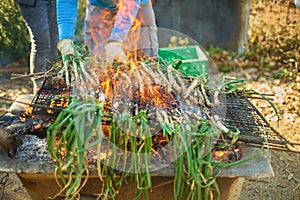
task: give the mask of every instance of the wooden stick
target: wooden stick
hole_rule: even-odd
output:
[[[64,108],[51,107],[38,104],[29,103],[21,101],[9,99],[10,98],[0,97],[0,100],[8,101],[10,102],[14,102],[22,104],[27,105],[34,107],[38,107],[43,108],[57,110],[61,110]]]

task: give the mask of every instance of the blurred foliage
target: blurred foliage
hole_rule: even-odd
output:
[[[272,77],[276,79],[282,79],[286,77],[288,73],[288,69],[286,68],[278,70],[277,70],[273,72]]]
[[[75,35],[75,39],[77,44],[82,45],[84,41],[84,24],[85,14],[86,4],[87,0],[78,0],[78,5],[77,20],[76,31]]]
[[[15,60],[23,59],[29,56],[30,44],[30,38],[28,30],[22,17],[19,8],[18,4],[13,0],[2,0],[0,3],[0,48],[0,58],[5,60],[7,57],[11,58]]]
[[[30,44],[30,36],[25,22],[21,14],[20,9],[18,3],[14,0],[1,0],[0,3],[0,63],[4,63],[8,61],[23,61],[28,63],[30,52],[31,45]],[[83,43],[83,32],[85,12],[86,4],[86,0],[78,0],[78,17],[76,31],[76,41],[79,45]]]
[[[215,46],[212,44],[211,44],[208,49],[208,52],[210,56],[216,56],[214,55],[222,54],[224,51],[222,48]]]

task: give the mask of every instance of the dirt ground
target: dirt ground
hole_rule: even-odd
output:
[[[271,106],[262,101],[257,100],[253,100],[254,104],[276,130],[285,137],[292,142],[300,144],[300,82],[299,43],[298,45],[298,57],[295,56],[296,61],[291,60],[289,52],[284,50],[281,55],[281,61],[275,60],[263,52],[257,52],[259,59],[243,58],[238,58],[238,61],[226,54],[227,58],[223,60],[224,56],[215,58],[217,65],[224,65],[231,64],[239,67],[233,67],[224,75],[246,80],[245,88],[252,89],[262,93],[275,94],[272,101],[277,108],[280,119],[278,127],[277,124],[277,118]],[[266,150],[270,156],[271,163],[275,176],[271,178],[257,179],[246,179],[243,185],[240,200],[251,200],[255,199],[262,200],[300,200],[300,146],[297,145],[292,149],[296,152],[289,152],[278,150]],[[270,40],[265,39],[271,36],[268,31],[268,26],[264,26],[267,20],[275,24],[279,20],[285,19],[285,28],[293,26],[286,25],[289,18],[280,13],[289,12],[287,15],[299,21],[295,23],[300,25],[300,10],[295,10],[292,5],[283,1],[261,1],[251,6],[250,30],[250,36],[254,34],[251,28],[251,26],[260,25],[266,34],[264,39],[261,45],[267,45]],[[0,96],[12,99],[15,99],[18,95],[31,93],[31,83],[29,78],[9,80],[11,71],[7,69],[15,69],[15,63],[10,66],[0,66]],[[0,199],[7,200],[30,200],[29,196],[15,174],[10,174],[9,179],[4,186],[5,174],[0,174]],[[286,66],[289,66],[288,70],[293,73],[284,78],[278,79],[274,79],[274,69],[279,71]],[[9,107],[11,102],[0,101],[0,114],[3,114]],[[265,64],[269,64],[271,70],[262,70]],[[27,69],[18,67],[19,73],[24,73]],[[288,34],[293,35],[293,29],[289,29]],[[273,67],[278,65],[278,68],[271,68]],[[263,22],[257,19],[264,19]],[[284,59],[289,59],[285,63]],[[252,44],[256,43],[252,40]],[[262,61],[263,58],[268,59]]]
[[[248,82],[246,88],[250,89],[254,89],[263,93],[276,94],[273,102],[276,106],[278,110],[280,119],[278,127],[277,122],[277,118],[272,108],[263,101],[253,100],[252,101],[269,122],[277,131],[291,142],[299,143],[292,148],[295,152],[290,152],[279,150],[273,150],[267,149],[265,150],[270,156],[271,163],[275,176],[271,178],[257,179],[246,179],[243,185],[242,191],[240,196],[240,200],[250,200],[254,199],[271,200],[300,200],[300,119],[299,112],[300,82],[294,83],[282,83],[267,76],[268,82],[261,80]],[[231,73],[231,75],[242,78],[241,72]],[[293,108],[292,108],[294,104],[298,104]]]

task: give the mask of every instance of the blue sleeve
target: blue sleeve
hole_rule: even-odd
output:
[[[70,39],[75,40],[75,33],[77,14],[77,0],[57,0],[57,20],[59,36],[59,40],[64,39]]]
[[[110,40],[118,41],[122,42],[125,38],[131,27],[139,9],[140,3],[141,5],[141,0],[124,0],[120,5],[116,18],[112,32],[110,36]]]

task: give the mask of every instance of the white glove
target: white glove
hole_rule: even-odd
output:
[[[117,60],[119,62],[126,63],[126,58],[125,54],[121,48],[121,42],[110,42],[105,45],[106,58],[106,62],[107,64],[111,64],[114,60]]]
[[[58,50],[60,51],[62,55],[67,55],[71,54],[73,55],[75,54],[73,46],[73,41],[70,39],[63,39],[59,41],[57,45]]]

